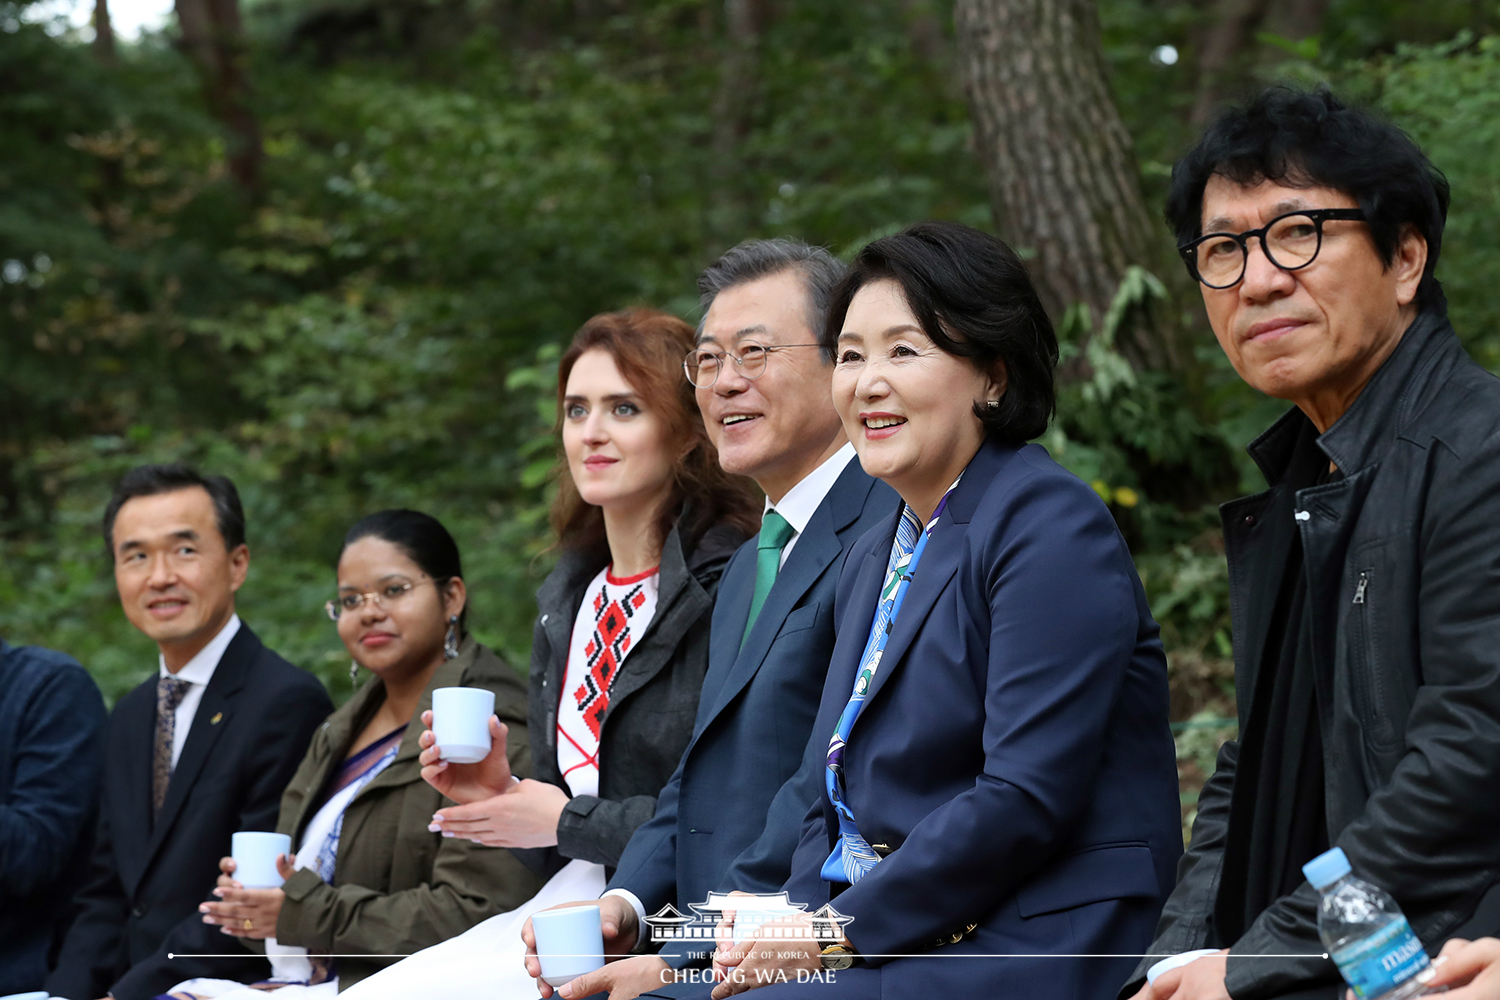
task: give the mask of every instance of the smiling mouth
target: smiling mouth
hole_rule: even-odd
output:
[[[868,418],[863,421],[864,426],[870,429],[881,429],[891,427],[898,426],[907,422],[906,418],[890,416],[886,417]]]
[[[756,419],[761,415],[757,414],[733,414],[722,418],[720,422],[725,427],[732,426]]]
[[[153,612],[169,612],[178,610],[187,606],[188,602],[181,599],[168,599],[149,602],[146,609]]]

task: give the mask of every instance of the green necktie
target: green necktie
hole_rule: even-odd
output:
[[[755,584],[742,646],[755,622],[779,571],[781,551],[796,531],[779,513],[772,509],[765,513],[758,537]]]

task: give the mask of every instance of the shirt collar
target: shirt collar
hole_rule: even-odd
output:
[[[798,536],[802,533],[813,515],[855,454],[852,444],[846,442],[841,448],[790,489],[778,503],[772,503],[767,496],[764,511],[775,510],[789,523]]]
[[[232,614],[231,618],[214,638],[185,664],[175,675],[171,675],[165,666],[164,659],[159,653],[159,678],[170,676],[198,685],[207,685],[211,679],[222,656],[230,643],[241,627],[241,621],[237,614]]]

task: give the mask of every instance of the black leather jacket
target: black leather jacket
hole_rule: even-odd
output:
[[[1298,409],[1288,413],[1249,447],[1272,488],[1223,505],[1242,733],[1293,531],[1302,534],[1312,611],[1330,842],[1345,849],[1356,875],[1391,892],[1430,951],[1462,925],[1500,874],[1500,461],[1500,382],[1469,358],[1444,315],[1423,313],[1351,407],[1316,443],[1345,477],[1294,493],[1281,485],[1298,435],[1317,432]],[[1226,986],[1234,1000],[1254,1000],[1339,981],[1329,960],[1235,957],[1323,953],[1316,931],[1317,892],[1307,883],[1273,903],[1231,947]],[[1192,838],[1150,950],[1159,956],[1214,945],[1212,923],[1239,747],[1232,741],[1220,750],[1217,770],[1203,790]],[[1121,995],[1135,992],[1154,957],[1143,961]]]

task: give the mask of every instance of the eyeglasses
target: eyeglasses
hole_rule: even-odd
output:
[[[740,342],[738,353],[696,349],[690,352],[685,358],[683,364],[684,371],[691,384],[698,388],[708,388],[715,383],[723,367],[723,359],[727,357],[732,360],[743,377],[750,380],[758,379],[764,373],[769,355],[785,349],[805,347],[821,347],[820,344],[763,345],[755,341],[745,340]]]
[[[1205,235],[1178,248],[1191,275],[1209,288],[1223,289],[1235,286],[1243,277],[1248,263],[1248,240],[1258,238],[1267,259],[1275,266],[1286,271],[1298,270],[1312,263],[1321,249],[1324,222],[1328,220],[1365,221],[1365,213],[1359,209],[1317,209],[1293,212],[1278,216],[1262,227],[1237,234],[1215,233]]]
[[[365,593],[348,593],[326,602],[324,608],[329,618],[337,622],[343,614],[351,614],[359,611],[369,601],[388,609],[401,601],[418,586],[425,583],[439,584],[440,581],[429,578],[419,581],[391,582],[377,591]]]

